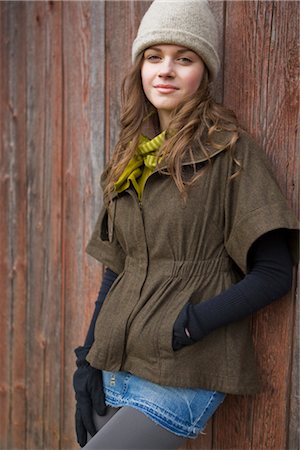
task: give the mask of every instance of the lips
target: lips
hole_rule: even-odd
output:
[[[154,85],[155,88],[164,89],[169,89],[178,90],[179,88],[173,85],[165,84],[157,84],[159,85]]]
[[[153,86],[155,87],[153,88],[157,89],[158,92],[165,93],[171,93],[177,90],[179,90],[179,88],[173,85],[165,84],[158,84]]]

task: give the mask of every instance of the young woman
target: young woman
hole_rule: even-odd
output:
[[[112,157],[102,177],[104,204],[86,251],[107,266],[91,323],[84,346],[76,349],[78,367],[74,375],[76,398],[76,427],[78,443],[88,449],[176,449],[188,438],[196,438],[227,394],[251,394],[260,390],[249,326],[249,315],[285,294],[292,285],[292,262],[289,247],[298,225],[269,170],[265,156],[248,134],[240,128],[233,113],[213,100],[210,93],[210,83],[215,79],[219,66],[217,51],[217,27],[207,2],[202,0],[166,2],[155,0],[145,14],[133,45],[133,67],[124,81],[120,136]],[[87,443],[87,432],[95,436]]]

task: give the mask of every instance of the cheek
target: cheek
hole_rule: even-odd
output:
[[[187,80],[187,84],[190,95],[191,94],[195,93],[198,89],[201,83],[203,76],[204,72],[204,68],[203,70],[197,71],[193,73],[189,74],[189,76]]]
[[[189,86],[188,84],[189,90],[189,92],[192,94],[196,92],[200,85],[201,81],[202,80],[198,78],[200,77],[194,77],[189,80]]]
[[[152,75],[151,71],[147,66],[143,65],[141,71],[141,73],[142,85],[145,92],[146,93],[148,89],[151,85]]]
[[[142,77],[142,87],[144,91],[145,94],[147,94],[148,88],[147,90],[148,83],[146,79],[147,78]]]

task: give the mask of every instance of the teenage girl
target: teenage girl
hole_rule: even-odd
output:
[[[120,136],[111,159],[102,176],[104,204],[86,251],[107,266],[84,346],[76,349],[77,369],[74,375],[74,387],[76,394],[76,431],[79,444],[87,449],[176,449],[187,439],[197,437],[227,394],[255,394],[260,387],[249,327],[249,315],[289,292],[292,281],[292,262],[290,244],[298,225],[269,170],[265,156],[248,134],[241,129],[233,112],[214,101],[210,93],[211,82],[215,79],[219,68],[216,23],[206,1],[167,1],[155,0],[143,18],[132,48],[133,67],[124,81]],[[87,433],[94,436],[87,444]]]

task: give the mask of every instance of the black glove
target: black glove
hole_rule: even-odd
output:
[[[249,271],[243,279],[218,295],[205,301],[195,304],[188,302],[180,312],[174,324],[173,331],[173,350],[178,350],[184,346],[192,344],[201,340],[211,332],[221,327],[243,319],[286,294],[292,286],[292,263],[285,230],[275,230],[261,236],[251,247],[247,259]]]
[[[87,442],[87,431],[92,437],[97,433],[93,419],[93,410],[95,410],[99,416],[105,415],[106,411],[105,398],[103,389],[102,374],[101,370],[99,370],[91,366],[85,359],[90,348],[84,347],[79,347],[74,350],[77,357],[76,364],[78,368],[75,372],[73,378],[73,384],[75,392],[76,404],[76,410],[75,419],[77,439],[78,443],[82,448]]]
[[[95,303],[95,308],[85,341],[84,346],[74,350],[77,357],[76,364],[78,368],[75,372],[73,378],[73,384],[75,392],[76,404],[75,424],[76,428],[77,440],[81,447],[87,443],[87,431],[91,436],[95,435],[96,431],[93,419],[93,408],[100,415],[104,415],[106,411],[102,379],[102,371],[94,368],[86,361],[86,357],[94,341],[94,330],[96,321],[109,290],[117,277],[117,274],[107,268],[105,271],[98,297]]]
[[[186,304],[180,312],[174,324],[173,329],[173,335],[172,346],[174,351],[178,350],[185,346],[193,344],[195,341],[191,338],[190,333],[188,329],[189,318],[188,317],[188,308],[189,304]]]

